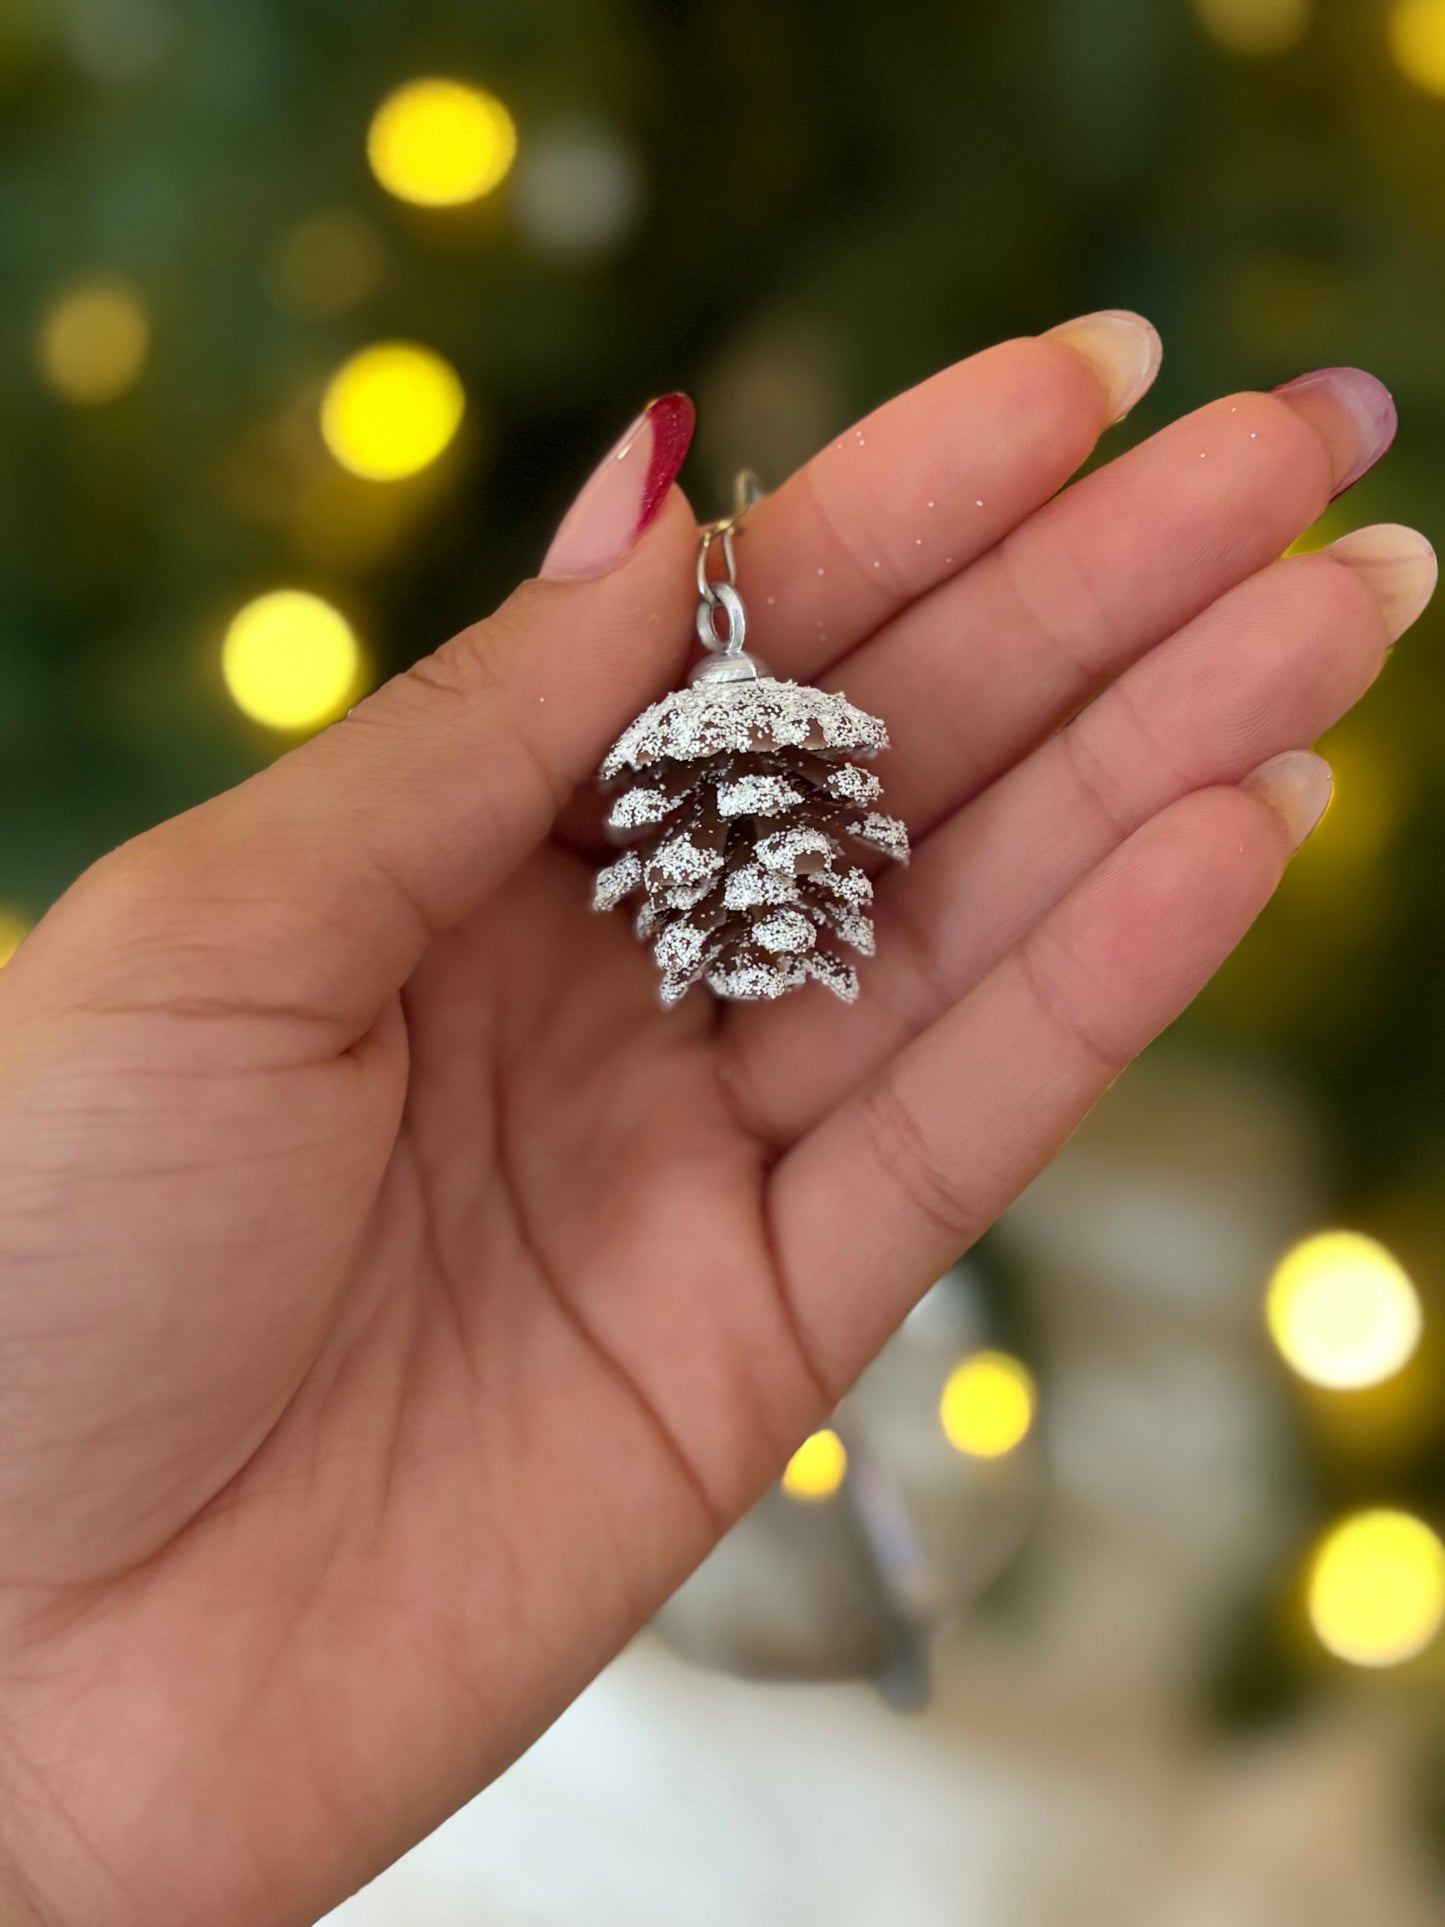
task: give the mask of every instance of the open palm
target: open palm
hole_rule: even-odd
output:
[[[776,673],[836,687],[889,721],[888,801],[914,832],[915,863],[878,883],[879,954],[851,1011],[814,989],[772,1006],[658,1005],[654,965],[620,919],[590,916],[588,840],[567,800],[623,724],[682,670],[696,531],[675,489],[607,566],[538,582],[260,777],[115,853],[61,899],[0,982],[0,1692],[0,1882],[15,1918],[133,1927],[309,1922],[404,1849],[511,1760],[654,1609],[818,1422],[920,1293],[1041,1167],[1119,1068],[1181,1009],[1258,913],[1328,794],[1323,765],[1297,753],[1358,698],[1434,583],[1429,545],[1404,530],[1365,530],[1322,556],[1275,559],[1378,448],[1380,393],[1363,376],[1215,403],[1060,494],[1055,492],[1153,371],[1143,324],[1112,319],[1002,346],[939,375],[835,442],[755,512],[739,552],[754,644]]]

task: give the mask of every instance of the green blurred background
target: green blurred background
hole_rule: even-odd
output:
[[[102,849],[247,773],[500,599],[535,562],[589,466],[651,393],[682,386],[700,403],[699,441],[683,479],[701,513],[714,512],[743,462],[772,481],[860,412],[980,345],[1102,306],[1132,306],[1159,325],[1167,351],[1158,385],[1104,452],[1227,389],[1268,386],[1316,365],[1356,363],[1383,377],[1400,405],[1397,448],[1305,541],[1384,519],[1438,533],[1445,466],[1445,0],[923,0],[894,8],[841,0],[0,0],[0,949]],[[1262,1078],[1300,1109],[1310,1202],[1296,1226],[1372,1233],[1405,1265],[1424,1340],[1375,1387],[1320,1391],[1272,1361],[1268,1396],[1298,1509],[1198,1642],[1197,1701],[1237,1722],[1282,1717],[1304,1692],[1344,1676],[1296,1626],[1311,1537],[1360,1504],[1401,1506],[1438,1526],[1445,1495],[1445,1357],[1436,1328],[1445,1277],[1445,1001],[1437,982],[1445,943],[1442,614],[1431,611],[1362,709],[1329,740],[1338,800],[1259,927],[1170,1042],[1245,1089]],[[1440,1660],[1429,1640],[1401,1674],[1424,1721],[1417,1806],[1426,1832],[1445,1832],[1431,1751]],[[1015,1258],[975,1279],[998,1330],[1023,1333]],[[324,603],[268,603],[246,659],[234,618],[278,589]],[[273,728],[244,711],[281,702],[298,726]],[[1370,1318],[1369,1265],[1345,1284]],[[423,353],[355,360],[396,341]]]

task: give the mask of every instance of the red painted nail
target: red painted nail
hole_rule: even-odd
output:
[[[540,574],[547,579],[585,579],[603,575],[621,562],[656,516],[681,467],[694,433],[695,409],[687,396],[673,392],[649,403],[590,477],[562,522],[542,564]]]
[[[1397,416],[1394,401],[1383,383],[1364,370],[1348,367],[1333,367],[1305,373],[1273,391],[1308,419],[1325,442],[1334,464],[1333,499],[1353,485],[1385,455],[1396,436]]]

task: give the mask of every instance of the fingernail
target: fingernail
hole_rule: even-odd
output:
[[[1105,310],[1069,321],[1048,330],[1048,335],[1065,340],[1089,360],[1105,389],[1110,409],[1109,422],[1120,420],[1149,388],[1158,372],[1162,356],[1162,343],[1155,327],[1141,316],[1127,310]]]
[[[1435,590],[1439,567],[1433,546],[1421,533],[1401,525],[1379,524],[1351,532],[1329,545],[1325,552],[1357,573],[1376,596],[1392,643],[1420,616]]]
[[[1349,367],[1334,367],[1308,372],[1276,388],[1273,392],[1309,421],[1324,440],[1331,458],[1334,478],[1332,499],[1349,488],[1382,458],[1394,440],[1398,423],[1394,401],[1385,385],[1365,370]]]
[[[562,521],[539,571],[544,579],[584,579],[603,575],[622,561],[657,514],[682,465],[693,435],[695,412],[689,397],[673,392],[651,402],[594,471]]]
[[[1297,850],[1317,827],[1331,801],[1334,777],[1327,761],[1310,751],[1294,750],[1274,756],[1245,777],[1239,787],[1263,800],[1277,813],[1285,825],[1291,853]]]

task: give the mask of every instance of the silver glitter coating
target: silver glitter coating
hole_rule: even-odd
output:
[[[752,941],[769,953],[796,953],[814,948],[817,940],[816,926],[798,911],[790,908],[782,908],[765,918],[752,922],[749,935]]]
[[[806,868],[816,868],[808,860],[816,856],[827,862],[838,848],[835,840],[822,831],[807,826],[775,831],[758,839],[754,848],[757,858],[766,868],[795,875]]]
[[[827,776],[824,786],[826,793],[836,798],[862,806],[874,803],[882,794],[882,785],[877,775],[854,764],[844,763],[831,770]]]
[[[838,695],[764,677],[743,682],[699,682],[656,703],[617,741],[600,774],[611,782],[630,771],[607,816],[609,831],[641,842],[600,872],[595,905],[609,909],[635,890],[645,896],[633,928],[651,946],[662,973],[662,1001],[673,1005],[700,981],[719,997],[742,1000],[778,998],[813,980],[848,1003],[858,996],[858,974],[835,949],[841,944],[865,956],[873,953],[872,882],[844,846],[851,838],[906,862],[909,843],[902,823],[872,808],[882,793],[877,777],[846,756],[869,757],[888,745],[885,726]]]
[[[639,770],[665,757],[691,761],[730,751],[738,754],[762,745],[838,749],[870,757],[889,746],[883,721],[854,706],[842,695],[768,677],[738,683],[702,683],[671,692],[649,708],[619,738],[602,763],[599,774],[605,782],[628,768]]]
[[[871,881],[863,871],[851,866],[839,871],[825,869],[814,873],[811,881],[849,907],[855,909],[872,902],[873,888]]]
[[[724,887],[724,905],[728,910],[745,911],[763,905],[784,904],[794,900],[797,891],[792,876],[768,871],[756,862],[740,866],[728,875]]]
[[[899,819],[877,812],[869,812],[859,823],[851,827],[850,833],[858,840],[878,849],[896,861],[905,864],[909,861],[911,852],[907,830]]]
[[[714,994],[724,998],[742,1001],[772,1000],[802,986],[805,980],[805,964],[794,957],[786,956],[763,963],[744,961],[731,966],[714,968],[707,972],[705,981]]]
[[[718,785],[716,794],[719,813],[726,818],[743,815],[778,816],[796,808],[805,800],[805,792],[782,776],[748,774]]]
[[[856,970],[851,966],[821,950],[814,950],[801,959],[802,969],[806,975],[822,983],[843,1001],[850,1004],[856,1001],[859,993],[859,981]]]
[[[840,939],[865,957],[874,956],[876,946],[874,925],[870,917],[831,902],[815,906],[810,903],[809,908],[821,924],[835,933]]]
[[[689,887],[712,876],[723,867],[722,851],[695,844],[688,831],[683,830],[661,842],[647,861],[645,868],[649,887],[655,889],[660,885]]]
[[[600,911],[611,910],[633,891],[641,886],[643,879],[642,861],[635,852],[630,851],[597,873],[594,886],[593,909]]]
[[[702,926],[677,919],[669,924],[654,946],[654,955],[660,966],[670,973],[683,973],[691,971],[702,961],[711,933]]]
[[[687,799],[684,791],[670,796],[665,791],[638,786],[625,791],[615,799],[606,818],[607,826],[615,830],[630,830],[649,826],[662,821],[667,815],[680,808]]]

